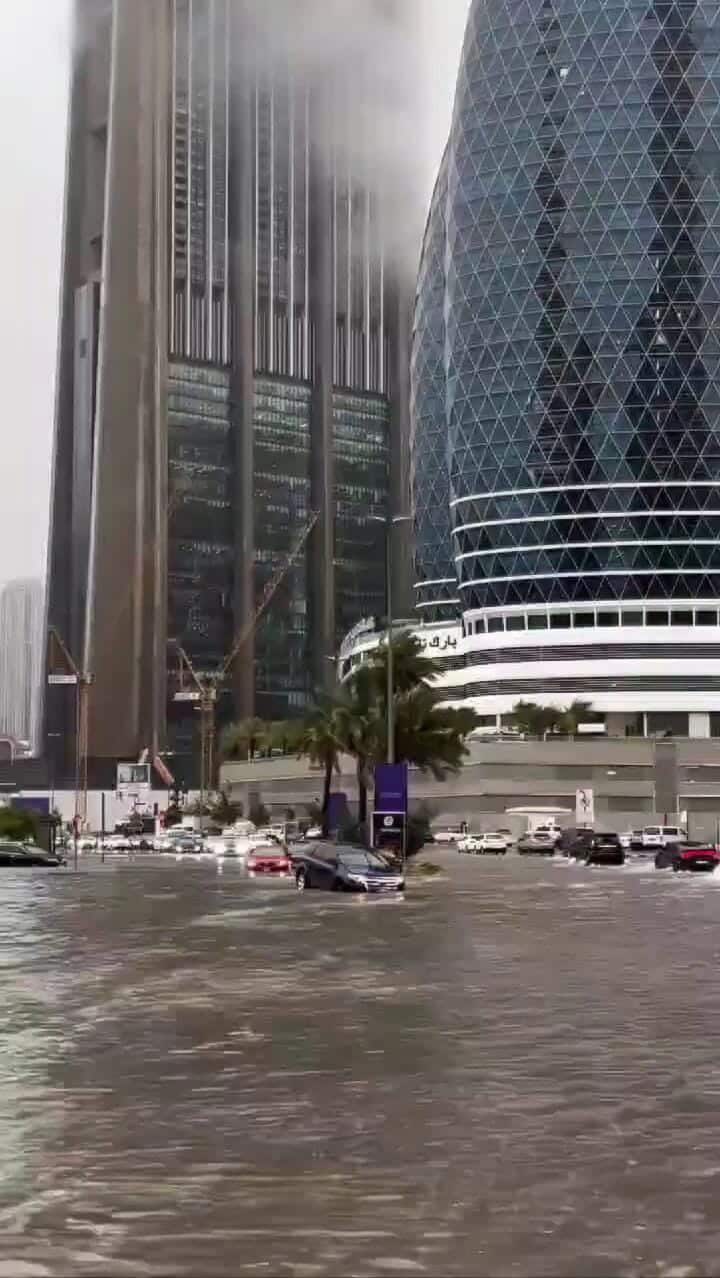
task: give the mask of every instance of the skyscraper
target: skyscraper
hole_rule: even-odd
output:
[[[18,742],[27,742],[34,751],[39,747],[39,722],[41,699],[41,679],[43,644],[44,594],[40,581],[32,579],[11,581],[0,592],[0,735],[6,735]]]
[[[318,0],[268,6],[233,0],[76,0],[77,55],[72,92],[50,579],[50,619],[94,681],[90,713],[90,754],[114,757],[164,743],[169,715],[171,746],[188,751],[192,720],[168,699],[168,640],[179,642],[203,672],[218,667],[311,517],[318,516],[304,552],[285,575],[254,634],[245,642],[234,672],[234,712],[279,719],[297,714],[329,680],[338,639],[360,616],[383,611],[384,580],[378,526],[367,518],[406,504],[409,329],[407,267],[398,250],[397,226],[415,220],[414,188],[378,141],[377,112],[388,109],[382,65],[407,41],[399,4],[370,4],[358,26],[351,4],[329,12]]]
[[[463,670],[456,672],[457,694],[489,715],[506,713],[520,696],[563,703],[586,696],[618,730],[720,735],[720,509],[720,366],[717,335],[720,316],[720,83],[716,9],[695,0],[542,0],[535,6],[510,0],[475,0],[469,14],[449,145],[428,230],[416,312],[413,388],[419,603],[439,608],[452,583],[446,581],[448,527],[463,629]],[[432,410],[440,403],[441,433]]]

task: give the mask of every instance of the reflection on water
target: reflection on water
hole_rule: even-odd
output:
[[[717,1274],[720,1254],[719,880],[657,873],[643,866],[589,871],[560,862],[448,857],[449,876],[414,886],[406,901],[376,902],[295,893],[289,883],[248,882],[238,867],[145,860],[31,878],[4,871],[0,960],[3,994],[0,1071],[0,1278],[78,1275],[360,1275],[661,1275]]]

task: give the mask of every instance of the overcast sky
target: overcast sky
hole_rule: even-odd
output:
[[[0,171],[3,175],[0,215],[0,378],[3,388],[3,411],[0,420],[0,583],[13,577],[44,574],[48,518],[57,328],[57,317],[67,101],[69,0],[0,0]],[[447,134],[460,49],[469,0],[416,0],[423,22],[425,72],[428,98],[427,177],[428,195]]]

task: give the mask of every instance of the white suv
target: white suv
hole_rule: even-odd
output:
[[[643,848],[665,847],[669,844],[679,844],[687,842],[687,832],[682,827],[666,825],[650,825],[643,828],[642,835],[642,844]]]

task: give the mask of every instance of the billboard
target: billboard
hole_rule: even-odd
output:
[[[592,789],[578,789],[576,792],[576,825],[579,827],[590,827],[594,825],[595,818],[594,811],[594,793]]]
[[[150,793],[151,785],[151,765],[147,763],[119,763],[117,767],[116,782],[116,789],[118,797],[128,799],[137,799]]]
[[[378,813],[407,815],[408,806],[408,791],[407,768],[406,763],[377,765],[375,769],[375,784],[374,811]]]

